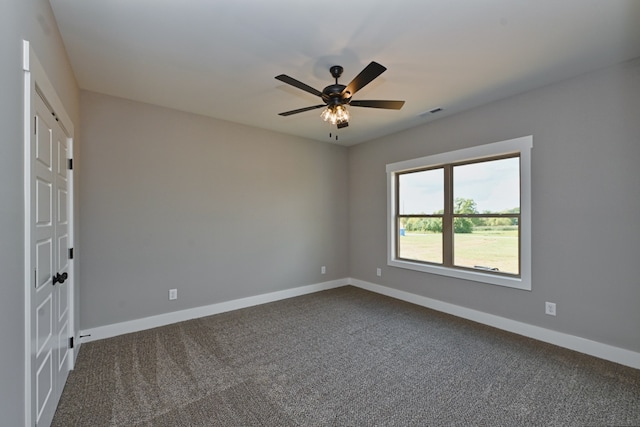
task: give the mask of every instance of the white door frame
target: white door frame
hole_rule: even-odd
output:
[[[32,200],[31,187],[32,171],[31,160],[33,154],[31,140],[33,136],[32,124],[34,113],[34,98],[39,96],[36,90],[40,92],[54,110],[69,137],[68,144],[70,156],[73,157],[74,126],[62,103],[28,41],[23,40],[24,98],[23,102],[24,110],[24,210],[24,278],[25,304],[24,308],[25,320],[25,344],[25,388],[24,403],[25,425],[30,427],[34,424],[32,403],[31,357],[32,348],[31,325],[32,319],[31,294],[33,273],[31,219]],[[80,343],[76,336],[75,321],[75,259],[69,259],[69,272],[69,320],[71,335],[74,339],[74,349],[68,355],[69,369],[73,369]],[[70,203],[69,210],[69,247],[74,248],[74,177],[73,170],[70,169],[68,178]]]

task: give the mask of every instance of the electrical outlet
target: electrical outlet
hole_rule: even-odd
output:
[[[322,266],[321,269],[321,274],[326,274],[326,266]]]
[[[551,302],[545,302],[545,314],[553,316],[556,316],[556,304]]]
[[[377,276],[380,277],[381,277],[382,274],[381,269],[382,268],[377,268],[376,271]]]
[[[177,289],[170,289],[169,292],[169,300],[176,300],[177,298]]]

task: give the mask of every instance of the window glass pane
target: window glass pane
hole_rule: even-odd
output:
[[[455,204],[454,209],[458,208],[456,213],[507,213],[520,212],[520,188],[519,157],[485,161],[476,163],[454,166],[453,171],[453,183]]]
[[[398,212],[402,215],[413,215],[442,213],[444,209],[444,172],[442,168],[416,172],[406,173],[398,175],[399,185],[399,201]]]
[[[518,261],[519,257],[519,232],[516,218],[481,218],[491,225],[474,226],[471,233],[456,229],[454,236],[454,265],[464,267],[496,271],[518,275],[519,271]],[[460,220],[469,218],[456,218]]]
[[[442,250],[442,218],[401,218],[400,223],[398,241],[398,257],[412,260],[436,263],[443,263]]]

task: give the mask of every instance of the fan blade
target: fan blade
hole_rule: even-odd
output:
[[[349,84],[342,92],[342,96],[348,98],[352,97],[356,92],[368,84],[376,78],[386,70],[386,68],[380,64],[372,61],[369,65],[362,70]]]
[[[341,123],[337,123],[337,128],[339,129],[343,128],[348,127],[348,122],[339,122]]]
[[[401,109],[405,102],[405,101],[376,100],[354,100],[349,103],[350,106],[361,107],[375,108],[386,109],[392,109],[397,110]]]
[[[305,84],[287,75],[282,74],[275,77],[276,79],[300,89],[317,96],[322,96],[322,93],[316,89]]]
[[[282,116],[287,116],[307,111],[324,107],[327,105],[323,104],[320,104],[322,105],[317,105],[309,107],[301,108],[302,109],[293,110],[281,113],[278,114]]]

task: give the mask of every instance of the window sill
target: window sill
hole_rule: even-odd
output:
[[[451,277],[477,282],[531,291],[531,281],[529,276],[524,274],[520,277],[511,277],[486,273],[479,271],[471,271],[435,265],[426,264],[404,260],[391,259],[386,263],[390,266],[417,271]]]

